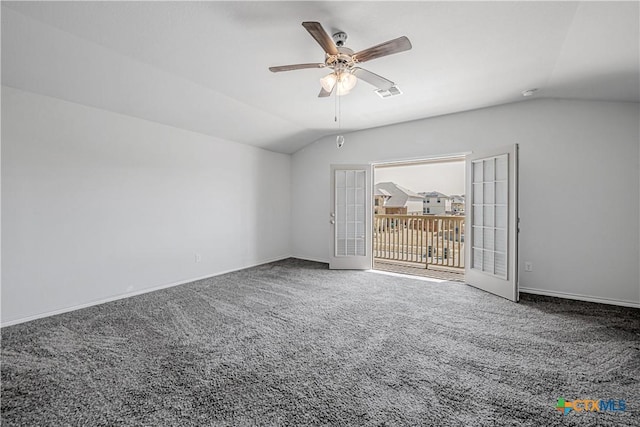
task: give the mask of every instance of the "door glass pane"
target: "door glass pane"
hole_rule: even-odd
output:
[[[506,253],[507,251],[507,233],[506,229],[496,229],[495,232],[495,250],[499,252]]]
[[[476,204],[482,204],[484,199],[483,196],[483,185],[484,184],[481,183],[477,184],[473,184],[473,203]]]
[[[506,256],[508,256],[504,253],[495,253],[495,274],[501,276],[505,277],[506,275],[507,270],[506,265]]]
[[[473,209],[473,218],[474,224],[481,225],[483,225],[483,206],[479,205],[481,206],[474,206]]]
[[[483,254],[483,271],[493,274],[494,272],[494,253],[491,251],[484,251]]]
[[[356,224],[358,223],[354,222],[347,222],[347,233],[346,237],[353,240],[354,239],[357,237]]]
[[[357,171],[346,171],[347,181],[347,188],[354,188],[355,186],[355,176]]]
[[[473,229],[473,234],[474,232],[473,239],[473,246],[475,247],[482,248],[483,246],[483,228],[481,227],[474,226]]]
[[[494,250],[494,236],[495,230],[492,228],[486,228],[484,229],[483,238],[483,243],[482,248],[490,250]]]
[[[490,159],[484,160],[484,168],[483,177],[484,182],[487,182],[494,181],[495,177],[494,176],[494,159],[492,158]]]
[[[484,205],[483,210],[484,211],[483,216],[483,225],[493,227],[494,225],[494,206],[492,205]]]
[[[496,182],[495,193],[495,203],[498,204],[502,204],[506,205],[507,203],[507,195],[508,197],[507,189],[507,185],[506,181],[502,182]]]
[[[483,252],[482,249],[473,249],[473,268],[476,269],[482,270],[483,261],[483,257],[482,256]]]
[[[474,183],[478,183],[483,182],[483,162],[481,161],[475,161],[477,162],[473,162],[473,181]]]
[[[355,203],[356,194],[352,191],[347,191],[346,196],[346,203],[349,205],[354,205]]]
[[[485,204],[494,204],[494,185],[496,185],[492,182],[490,183],[485,183],[484,186],[484,190],[483,199]]]
[[[496,169],[495,167],[496,180],[505,181],[507,180],[508,172],[508,161],[507,155],[503,155],[496,158]]]
[[[348,239],[346,243],[346,255],[355,255],[356,251],[356,243],[355,239]]]
[[[506,205],[502,205],[500,206],[496,206],[495,209],[496,227],[506,229],[507,225],[507,207]]]
[[[337,237],[338,239],[342,239],[346,238],[347,228],[346,223],[342,222],[338,222],[336,225],[336,229]]]
[[[353,205],[347,205],[346,214],[346,221],[352,222],[350,221],[355,221],[356,217],[356,207]]]
[[[482,247],[485,249],[493,250],[495,249],[494,244],[495,238],[494,240],[495,229],[493,228],[485,228],[484,230],[483,237],[484,235]]]

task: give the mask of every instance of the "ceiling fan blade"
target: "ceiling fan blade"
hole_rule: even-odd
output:
[[[319,22],[303,22],[302,24],[305,28],[318,43],[328,55],[337,55],[338,51],[336,46],[332,39],[326,32]]]
[[[296,70],[302,69],[319,68],[324,68],[326,64],[320,63],[308,63],[304,64],[296,64],[281,66],[277,66],[269,67],[269,70],[273,72],[278,72]]]
[[[358,67],[354,67],[352,72],[355,76],[364,81],[379,89],[384,90],[388,90],[393,87],[395,83],[385,78],[367,70]]]
[[[332,88],[332,89],[330,92],[325,90],[324,88],[321,88],[321,90],[319,94],[318,93],[318,97],[322,98],[323,97],[328,97],[332,94],[335,87],[335,84]]]
[[[412,46],[409,40],[405,35],[396,39],[391,40],[361,51],[354,54],[353,57],[356,58],[357,62],[363,62],[389,55],[412,49]]]

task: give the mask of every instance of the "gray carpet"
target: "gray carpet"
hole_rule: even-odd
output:
[[[291,259],[2,329],[2,426],[203,425],[228,426],[270,425],[393,426],[614,426],[640,426],[640,310],[533,296],[515,304],[459,283],[432,283],[366,272],[332,272],[323,264]],[[559,397],[567,399],[626,399],[627,412],[571,412],[564,416],[554,408]]]

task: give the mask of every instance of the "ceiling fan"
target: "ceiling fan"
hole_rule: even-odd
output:
[[[408,38],[404,36],[388,41],[355,53],[344,45],[348,35],[343,32],[337,32],[331,38],[319,22],[303,22],[302,25],[326,52],[324,63],[308,63],[269,67],[271,72],[278,72],[314,68],[328,68],[333,71],[320,80],[322,88],[318,97],[329,97],[334,91],[340,96],[348,94],[360,78],[361,79],[377,88],[379,93],[390,91],[396,88],[395,83],[374,73],[357,66],[357,64],[372,60],[381,57],[409,50],[412,46]]]

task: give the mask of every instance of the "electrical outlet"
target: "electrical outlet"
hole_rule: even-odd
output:
[[[532,272],[533,270],[533,266],[532,262],[525,262],[525,272]]]
[[[200,263],[202,259],[201,254],[197,253],[195,253],[195,261],[196,263]]]

